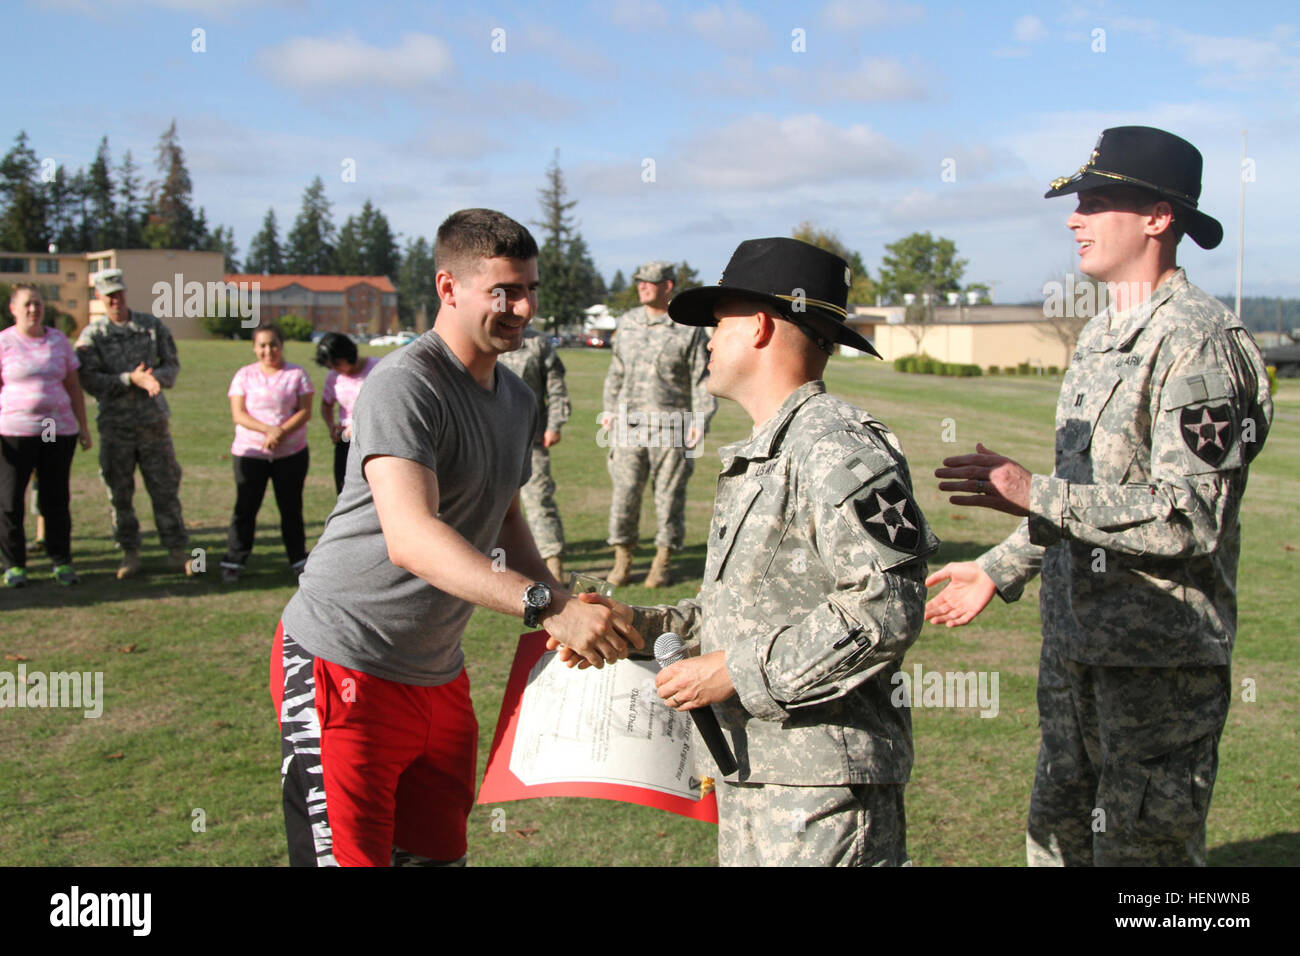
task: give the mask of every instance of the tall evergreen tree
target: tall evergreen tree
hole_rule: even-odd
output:
[[[205,239],[204,246],[205,250],[222,252],[224,256],[223,270],[227,273],[236,273],[240,272],[237,257],[237,249],[232,228],[219,225],[216,229],[211,231]]]
[[[395,237],[385,216],[367,198],[359,215],[349,217],[339,231],[335,257],[336,273],[343,275],[385,276],[396,283],[400,256]]]
[[[179,144],[175,119],[159,140],[156,163],[161,178],[152,184],[144,237],[149,248],[168,248],[190,250],[201,248],[205,230],[204,225],[192,208],[192,182],[184,161],[184,154]]]
[[[95,249],[115,248],[121,245],[118,219],[115,205],[108,139],[105,135],[101,140],[95,157],[87,171],[86,178],[90,246]]]
[[[304,193],[302,207],[287,238],[285,254],[286,266],[289,272],[295,274],[324,275],[335,274],[334,258],[335,254],[334,240],[335,228],[331,216],[331,205],[325,195],[323,182],[318,175]]]
[[[81,241],[83,230],[79,215],[79,202],[76,174],[70,177],[63,165],[56,167],[53,177],[45,185],[45,197],[46,223],[50,239],[61,252],[86,252],[86,245]]]
[[[619,268],[612,279],[608,289],[610,295],[614,296],[626,289],[628,284],[623,272]]]
[[[538,312],[549,319],[548,328],[581,322],[586,308],[604,296],[604,282],[597,271],[570,213],[577,206],[577,200],[569,200],[562,172],[558,165],[558,148],[546,173],[546,185],[538,190],[542,211],[542,220],[533,223],[542,230],[543,240],[539,255],[540,286]]]
[[[252,239],[244,266],[249,273],[276,274],[286,272],[278,234],[278,229],[274,209],[270,207],[264,219],[262,229]]]
[[[384,276],[395,282],[399,271],[401,258],[396,237],[385,215],[367,200],[363,206],[361,222],[362,239],[365,252],[365,275]]]
[[[117,221],[115,230],[120,248],[135,249],[144,247],[143,230],[143,215],[140,204],[141,188],[138,170],[133,161],[131,152],[127,150],[117,172],[120,201],[117,205],[116,215]]]
[[[17,252],[45,252],[50,237],[46,221],[46,191],[39,180],[37,158],[29,145],[26,131],[20,131],[13,146],[0,162],[0,248]]]
[[[423,236],[413,240],[408,240],[402,254],[397,280],[399,320],[403,328],[415,328],[417,316],[421,305],[425,308],[428,327],[432,326],[439,304],[434,282],[436,271],[431,245]]]
[[[339,275],[359,275],[366,274],[364,264],[365,256],[361,226],[356,216],[349,216],[339,230],[335,247],[334,268]]]

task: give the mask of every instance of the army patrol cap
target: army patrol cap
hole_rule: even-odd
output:
[[[1197,208],[1202,186],[1202,155],[1192,144],[1169,132],[1155,128],[1139,126],[1109,128],[1102,132],[1087,162],[1072,175],[1053,180],[1044,198],[1052,198],[1081,191],[1119,185],[1129,185],[1153,192],[1170,203],[1185,232],[1202,248],[1212,249],[1219,245],[1223,237],[1223,229],[1220,223]]]
[[[92,277],[96,292],[102,296],[106,296],[126,289],[122,270],[118,268],[97,271]]]
[[[737,247],[716,286],[691,289],[678,294],[669,305],[669,317],[681,324],[695,326],[715,326],[714,307],[722,300],[729,297],[759,300],[771,306],[780,315],[819,339],[830,335],[830,341],[881,357],[870,341],[847,325],[847,294],[852,282],[851,269],[843,258],[809,243],[794,238],[775,237],[744,241]]]
[[[675,264],[671,262],[662,260],[653,260],[640,266],[632,277],[633,281],[644,281],[654,283],[660,283],[666,281],[675,281]]]

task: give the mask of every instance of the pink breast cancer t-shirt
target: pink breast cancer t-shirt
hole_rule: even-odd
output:
[[[46,328],[42,337],[34,338],[22,334],[15,325],[0,332],[0,434],[18,437],[30,437],[43,434],[51,421],[55,437],[77,436],[79,427],[63,382],[69,373],[79,368],[80,363],[69,340],[55,328]]]
[[[332,370],[327,374],[322,394],[322,403],[337,403],[339,409],[337,421],[338,425],[344,429],[344,438],[350,440],[350,425],[356,400],[365,378],[379,361],[373,357],[367,357],[364,361],[363,366],[357,375],[347,375]]]
[[[252,417],[265,424],[281,425],[296,413],[300,396],[314,393],[313,385],[302,367],[287,362],[270,377],[263,374],[260,363],[253,363],[240,369],[235,375],[227,396],[244,395],[246,412]],[[273,452],[263,450],[264,435],[237,424],[231,455],[269,460],[284,458],[302,451],[307,445],[307,428],[299,428],[282,439]]]

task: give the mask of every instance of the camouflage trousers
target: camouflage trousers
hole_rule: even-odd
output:
[[[167,419],[153,424],[137,426],[115,424],[111,426],[100,425],[100,475],[107,489],[111,506],[114,541],[124,550],[139,550],[141,545],[140,527],[133,505],[135,486],[134,474],[137,464],[152,502],[155,523],[162,545],[169,550],[188,548],[188,536],[184,524],[179,496],[179,488],[182,472],[176,458]]]
[[[655,541],[656,547],[677,550],[683,546],[685,534],[685,507],[688,482],[694,468],[694,459],[687,456],[682,447],[631,447],[621,446],[610,449],[607,463],[613,486],[610,514],[608,544],[613,545],[626,544],[634,547],[637,543],[642,498],[647,479],[652,483],[657,523]]]
[[[535,443],[532,450],[531,465],[531,479],[519,490],[527,521],[541,557],[548,558],[561,555],[565,544],[562,522],[554,499],[556,484],[551,474],[549,450]]]
[[[719,864],[725,866],[908,866],[903,785],[792,786],[769,784],[735,784],[723,781],[717,787],[719,821],[718,844]]]
[[[1217,770],[1218,742],[1227,717],[1231,689],[1230,668],[1209,666],[1166,668],[1089,666],[1065,659],[1045,640],[1037,692],[1042,738],[1028,820],[1027,851],[1029,866],[1203,866],[1206,862],[1206,820]]]

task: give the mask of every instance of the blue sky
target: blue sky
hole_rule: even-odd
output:
[[[323,177],[338,225],[370,197],[404,237],[430,236],[447,213],[466,206],[493,206],[525,222],[538,217],[537,189],[557,147],[583,233],[605,277],[651,258],[688,259],[710,283],[743,238],[786,234],[804,219],[837,232],[875,275],[884,245],[916,230],[952,238],[968,263],[966,280],[995,283],[996,301],[1038,301],[1043,282],[1074,264],[1074,246],[1064,223],[1073,203],[1041,198],[1049,181],[1083,164],[1102,128],[1133,123],[1168,128],[1198,145],[1207,160],[1201,207],[1225,224],[1225,243],[1208,253],[1185,239],[1179,253],[1192,281],[1215,293],[1231,293],[1235,278],[1242,129],[1255,180],[1246,185],[1246,295],[1300,295],[1295,224],[1300,205],[1295,169],[1300,140],[1300,10],[1294,2],[954,3],[826,0],[805,4],[612,0],[605,2],[481,4],[210,0],[47,0],[12,4],[6,11],[4,148],[25,128],[38,156],[76,167],[89,164],[101,135],[108,134],[115,163],[127,148],[151,178],[157,137],[175,117],[200,204],[211,222],[232,225],[242,255],[270,205],[287,232],[311,178]],[[355,161],[355,182],[342,181],[347,160]]]

